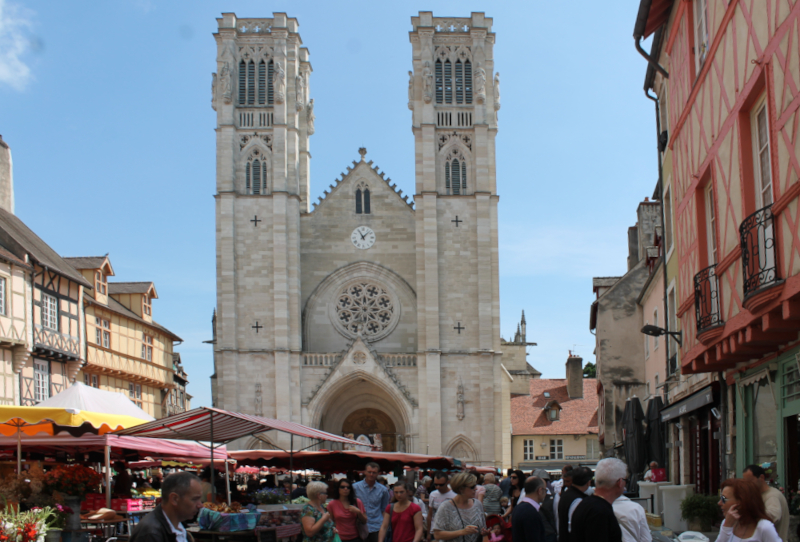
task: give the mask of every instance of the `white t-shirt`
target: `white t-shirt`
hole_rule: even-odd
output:
[[[451,490],[448,485],[446,493],[441,493],[440,490],[434,490],[429,497],[429,511],[428,515],[430,520],[432,526],[435,515],[436,511],[441,504],[456,497],[456,493]]]
[[[612,504],[615,515],[619,523],[622,534],[622,538],[623,542],[652,542],[652,536],[647,521],[644,508],[623,495],[616,499]]]
[[[726,527],[724,519],[720,528],[720,532],[717,538],[717,542],[781,542],[774,525],[771,521],[762,518],[758,523],[755,531],[752,537],[745,539],[741,539],[733,534],[733,527]]]

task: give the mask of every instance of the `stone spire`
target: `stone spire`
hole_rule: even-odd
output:
[[[0,134],[0,207],[13,214],[14,210],[13,168],[11,153],[10,149],[7,143],[2,138]]]
[[[519,325],[521,342],[527,342],[526,339],[526,322],[524,310],[522,312],[520,327]]]

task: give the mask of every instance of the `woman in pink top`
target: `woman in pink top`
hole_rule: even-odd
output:
[[[342,542],[360,541],[360,537],[358,531],[358,523],[365,524],[367,520],[364,506],[361,500],[356,498],[351,482],[346,479],[340,479],[336,486],[334,498],[328,504],[327,510],[332,516],[340,538]]]

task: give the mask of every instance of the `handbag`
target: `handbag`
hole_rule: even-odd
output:
[[[357,534],[361,540],[367,540],[369,536],[369,528],[367,522],[361,523],[357,518]]]

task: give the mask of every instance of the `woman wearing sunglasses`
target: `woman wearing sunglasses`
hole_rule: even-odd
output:
[[[342,542],[360,541],[359,529],[359,525],[365,525],[367,521],[364,505],[360,499],[356,498],[351,482],[347,479],[340,479],[336,485],[332,501],[328,503],[328,511],[332,516],[339,535]]]
[[[488,532],[486,528],[485,512],[482,504],[475,496],[477,481],[476,475],[466,472],[462,472],[452,477],[450,483],[451,490],[456,493],[456,497],[443,503],[439,508],[434,519],[433,527],[434,537],[438,541],[456,540],[458,542],[488,542]]]
[[[719,504],[724,516],[717,542],[781,542],[774,525],[769,518],[766,511],[759,487],[753,482],[740,479],[728,479],[722,483],[722,492]]]

